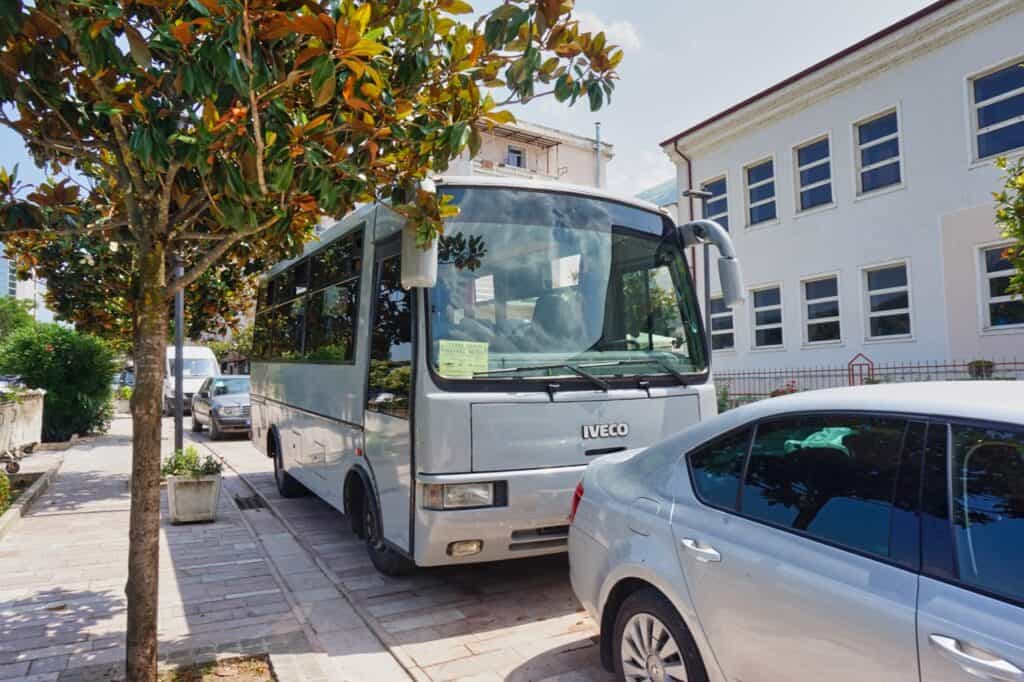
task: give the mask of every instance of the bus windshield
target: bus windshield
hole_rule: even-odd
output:
[[[431,362],[437,375],[451,379],[539,379],[553,376],[584,377],[605,386],[607,378],[670,374],[680,381],[706,370],[706,349],[691,281],[671,221],[661,214],[602,199],[567,194],[521,189],[444,187],[444,193],[453,195],[461,213],[447,223],[439,244],[438,284],[429,290],[429,325]]]

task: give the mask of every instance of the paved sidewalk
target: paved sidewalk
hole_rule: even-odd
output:
[[[353,681],[371,679],[380,682],[409,678],[315,566],[266,509],[239,509],[232,497],[244,498],[248,490],[227,471],[216,523],[175,526],[163,521],[161,532],[159,634],[161,663],[180,664],[252,653],[269,653],[276,675],[284,682]],[[10,534],[0,542],[0,679],[24,679],[36,682],[95,679],[120,679],[123,674],[128,531],[130,452],[130,420],[116,418],[109,435],[76,445],[62,454],[64,462],[57,479]],[[25,459],[26,470],[36,469],[42,460]],[[165,433],[165,452],[172,447]]]

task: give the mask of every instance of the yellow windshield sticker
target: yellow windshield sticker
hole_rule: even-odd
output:
[[[485,342],[476,342],[441,339],[439,343],[438,364],[439,373],[443,376],[458,378],[472,378],[475,372],[485,372],[488,368],[488,362],[489,344]]]

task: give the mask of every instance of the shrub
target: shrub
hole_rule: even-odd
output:
[[[68,440],[72,435],[104,430],[112,415],[111,394],[111,382],[115,372],[114,355],[105,343],[94,336],[77,332],[55,324],[40,324],[14,331],[0,349],[0,373],[18,375],[27,387],[44,389],[43,440],[48,442]]]
[[[117,395],[118,399],[123,400],[131,400],[133,392],[133,388],[130,386],[123,386],[118,389]]]
[[[0,471],[0,516],[7,510],[11,503],[11,487],[9,477],[4,473]]]
[[[0,340],[4,339],[13,332],[18,329],[32,326],[35,321],[30,313],[32,304],[28,301],[20,300],[10,296],[2,296],[0,300]]]
[[[729,389],[727,385],[717,385],[717,408],[719,414],[726,412],[730,409]]]
[[[222,470],[221,462],[209,454],[201,460],[197,449],[193,446],[188,446],[183,450],[176,450],[174,454],[164,461],[161,471],[164,476],[190,476],[195,477],[219,474]]]

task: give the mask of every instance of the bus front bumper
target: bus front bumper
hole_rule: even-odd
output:
[[[582,477],[585,466],[472,474],[418,475],[415,520],[414,560],[417,565],[427,566],[494,561],[566,552],[568,547],[568,519],[573,491]],[[423,508],[423,484],[451,484],[502,480],[508,488],[505,506],[467,509],[432,510]],[[471,543],[481,542],[480,551],[460,557],[455,543]]]

